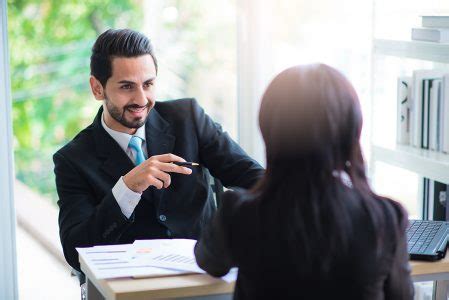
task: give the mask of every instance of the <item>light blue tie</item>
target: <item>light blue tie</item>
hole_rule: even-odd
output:
[[[136,166],[141,164],[145,159],[144,154],[142,150],[142,140],[141,138],[136,136],[132,136],[132,137],[130,140],[128,147],[134,150],[136,154],[135,164]]]

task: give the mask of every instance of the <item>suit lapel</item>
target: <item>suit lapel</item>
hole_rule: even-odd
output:
[[[167,121],[164,120],[155,109],[152,109],[149,116],[148,120],[146,124],[146,138],[148,155],[149,157],[153,156],[168,153],[172,153],[175,141],[175,137],[171,134],[169,132],[170,127]]]
[[[170,129],[169,123],[162,118],[157,111],[153,108],[150,113],[145,129],[147,146],[148,157],[156,155],[164,154],[173,152],[175,141],[175,137],[169,133]],[[154,202],[156,208],[163,209],[166,204],[161,202],[164,189],[157,190],[153,188],[148,190],[143,194],[151,193],[151,198]]]
[[[133,162],[129,158],[127,155],[115,140],[106,132],[101,123],[101,119],[103,108],[101,107],[93,123],[93,129],[94,135],[97,154],[103,162],[101,169],[110,176],[111,176],[114,181],[118,180],[119,177],[124,175],[130,171],[134,166]]]

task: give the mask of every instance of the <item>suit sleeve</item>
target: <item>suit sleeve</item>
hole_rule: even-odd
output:
[[[230,248],[229,228],[230,227],[228,223],[232,220],[231,211],[231,206],[233,202],[231,198],[232,191],[229,191],[224,194],[223,206],[220,207],[207,227],[203,231],[201,237],[195,246],[195,255],[198,266],[214,277],[220,277],[226,275],[234,265]]]
[[[76,247],[86,247],[96,245],[112,244],[117,242],[123,232],[133,221],[134,215],[128,220],[122,213],[120,208],[111,191],[105,195],[103,199],[98,200],[87,183],[64,155],[58,152],[53,157],[55,166],[56,184],[59,199],[58,204],[60,208],[59,217],[60,237],[63,249],[64,255],[68,263],[75,269],[80,270],[80,266]]]
[[[405,211],[398,203],[392,203],[396,210],[398,223],[397,221],[397,243],[390,271],[384,287],[385,299],[413,299],[414,289],[410,274],[411,272],[411,268],[409,262],[409,257],[407,249],[406,230],[408,223],[407,213]]]
[[[245,152],[227,133],[222,130],[221,126],[214,122],[203,110],[194,99],[190,103],[199,141],[199,151],[201,161],[209,170],[211,175],[219,179],[225,187],[235,187],[250,188],[261,178],[264,172],[263,168],[254,160],[249,157]]]

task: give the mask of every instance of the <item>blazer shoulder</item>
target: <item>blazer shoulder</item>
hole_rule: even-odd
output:
[[[154,109],[165,120],[172,125],[176,125],[185,126],[188,122],[190,125],[195,124],[203,120],[205,114],[203,109],[198,103],[196,99],[192,98],[185,98],[181,99],[160,101],[156,102]]]
[[[237,213],[239,211],[246,210],[245,207],[254,206],[256,197],[249,191],[244,189],[238,188],[234,188],[234,190],[227,191],[223,194],[222,201],[223,209],[227,211],[228,213],[233,214]]]
[[[164,114],[166,112],[173,113],[180,112],[184,112],[192,110],[192,107],[199,107],[199,105],[196,99],[194,98],[183,98],[179,99],[175,99],[169,100],[157,101],[155,105],[155,109],[160,113]]]
[[[66,157],[70,157],[73,153],[87,152],[91,152],[94,147],[94,140],[92,136],[93,134],[93,125],[90,125],[84,129],[80,132],[70,141],[54,153],[54,158],[60,155]]]
[[[404,207],[398,202],[392,199],[385,197],[378,197],[380,198],[378,202],[382,205],[382,208],[387,218],[391,221],[393,221],[393,226],[394,226],[402,231],[405,230],[408,224],[408,214]]]

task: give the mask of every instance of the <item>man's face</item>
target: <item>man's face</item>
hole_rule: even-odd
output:
[[[112,59],[112,75],[108,80],[104,88],[104,120],[107,126],[115,130],[132,134],[140,127],[145,124],[150,110],[154,107],[155,99],[154,87],[156,76],[156,70],[154,62],[151,55],[142,55],[142,56],[130,58],[118,57]]]

